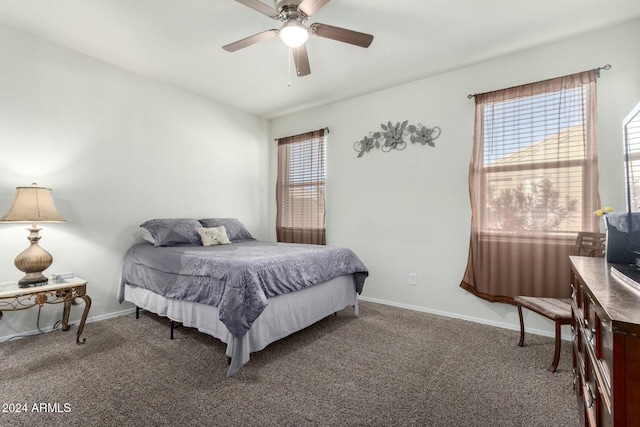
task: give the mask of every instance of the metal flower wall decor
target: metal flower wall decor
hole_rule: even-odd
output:
[[[359,158],[374,148],[380,149],[384,152],[388,152],[392,150],[404,150],[409,140],[413,145],[418,143],[424,146],[428,145],[435,148],[434,140],[440,136],[441,130],[439,127],[428,128],[419,123],[416,125],[411,124],[410,126],[406,120],[404,122],[393,125],[390,120],[387,124],[381,124],[382,131],[371,132],[361,140],[354,143],[354,148]]]

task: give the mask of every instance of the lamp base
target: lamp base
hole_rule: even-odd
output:
[[[28,239],[30,243],[29,247],[19,254],[14,261],[15,266],[26,275],[18,281],[18,286],[23,288],[42,285],[47,283],[49,279],[41,273],[48,268],[52,263],[53,259],[50,253],[40,247],[38,244],[40,237],[38,233],[40,229],[34,226],[29,229],[30,233]]]
[[[18,288],[26,288],[40,286],[44,285],[48,283],[49,279],[40,273],[28,273],[18,281]]]

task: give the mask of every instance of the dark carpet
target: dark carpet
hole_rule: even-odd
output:
[[[85,327],[86,344],[75,345],[75,326],[68,332],[58,331],[0,344],[0,426],[10,426],[338,426],[578,426],[577,404],[572,388],[570,343],[565,342],[558,370],[554,375],[546,370],[553,354],[553,339],[528,334],[523,348],[517,347],[518,332],[369,302],[361,302],[359,318],[348,308],[253,355],[250,361],[233,378],[228,378],[224,343],[190,328],[176,329],[176,340],[169,340],[169,320],[143,311],[138,321],[133,314],[93,323]]]

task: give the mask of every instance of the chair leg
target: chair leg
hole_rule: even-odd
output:
[[[520,326],[520,339],[518,345],[519,347],[523,347],[524,341],[525,332],[524,325],[522,310],[522,306],[519,304],[517,304]]]
[[[560,356],[561,348],[561,325],[560,321],[555,321],[555,345],[554,358],[548,370],[553,373],[555,372],[558,365]]]

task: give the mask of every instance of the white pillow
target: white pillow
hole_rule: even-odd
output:
[[[155,240],[152,235],[149,231],[146,231],[142,236],[142,238],[143,240],[155,245]]]
[[[205,228],[201,228],[197,229],[202,241],[203,246],[223,245],[230,244],[224,225],[219,227]]]

